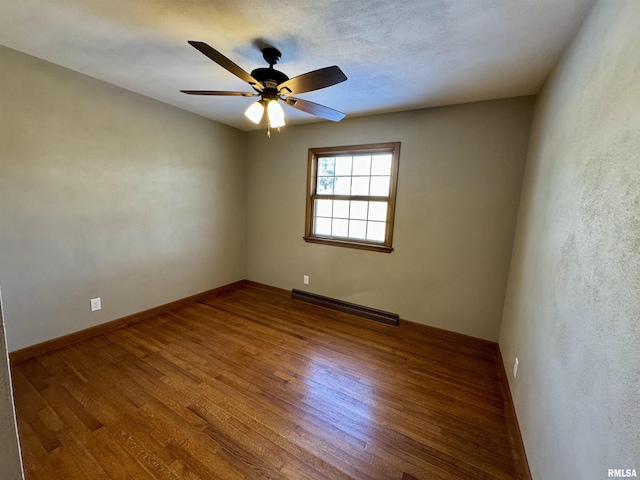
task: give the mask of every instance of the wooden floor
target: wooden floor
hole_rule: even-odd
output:
[[[246,286],[14,365],[12,374],[26,479],[262,479],[511,479],[526,478],[494,344],[404,322],[397,328],[295,301],[288,297]]]

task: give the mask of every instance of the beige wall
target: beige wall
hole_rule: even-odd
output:
[[[4,330],[4,325],[2,309],[2,299],[0,294],[0,468],[3,480],[19,480],[23,478],[22,466],[20,456],[15,416],[13,402],[13,398],[7,351]]]
[[[609,468],[640,469],[640,27],[640,1],[607,0],[597,3],[547,83],[537,101],[500,342],[507,370],[511,371],[516,355],[521,362],[517,379],[509,379],[534,479],[607,479]]]
[[[267,140],[264,131],[249,132],[246,194],[247,218],[246,273],[248,279],[287,289],[296,288],[398,313],[402,318],[492,340],[497,340],[507,278],[528,138],[533,100],[527,97],[344,120],[338,124],[327,122],[291,127]],[[387,254],[303,242],[308,148],[370,143],[400,140],[401,148],[393,253]],[[310,285],[302,285],[302,275],[310,275]]]
[[[124,316],[244,278],[244,152],[242,132],[0,46],[0,262],[0,283],[3,287],[6,326],[9,349],[14,350]],[[101,296],[104,309],[93,314],[89,310],[89,299]]]

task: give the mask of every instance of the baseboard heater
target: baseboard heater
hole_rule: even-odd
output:
[[[387,324],[397,326],[399,323],[399,315],[397,314],[351,303],[340,300],[311,293],[295,289],[293,289],[291,295],[292,299],[301,301],[325,307],[366,318]]]

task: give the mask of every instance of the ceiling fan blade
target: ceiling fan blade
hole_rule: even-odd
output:
[[[340,83],[348,79],[338,66],[331,66],[303,74],[290,79],[284,82],[278,86],[279,92],[286,95],[303,93],[320,89]]]
[[[264,89],[263,85],[244,70],[236,64],[204,42],[194,41],[188,41],[188,43],[222,67],[244,81],[248,83],[253,87],[260,91]]]
[[[287,105],[302,111],[331,121],[338,122],[343,119],[346,115],[343,113],[325,106],[316,103],[301,99],[291,97],[287,97],[284,101]]]
[[[248,97],[259,96],[259,94],[254,92],[248,92],[226,91],[220,91],[198,90],[181,90],[181,92],[186,94],[193,95],[223,96],[243,96]]]

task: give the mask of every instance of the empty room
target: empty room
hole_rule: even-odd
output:
[[[368,0],[275,2],[247,0],[138,1],[4,1],[0,18],[0,479],[5,480],[70,479],[378,479],[415,480],[481,479],[588,480],[637,477],[640,470],[640,12],[639,0],[412,0],[397,3]]]

